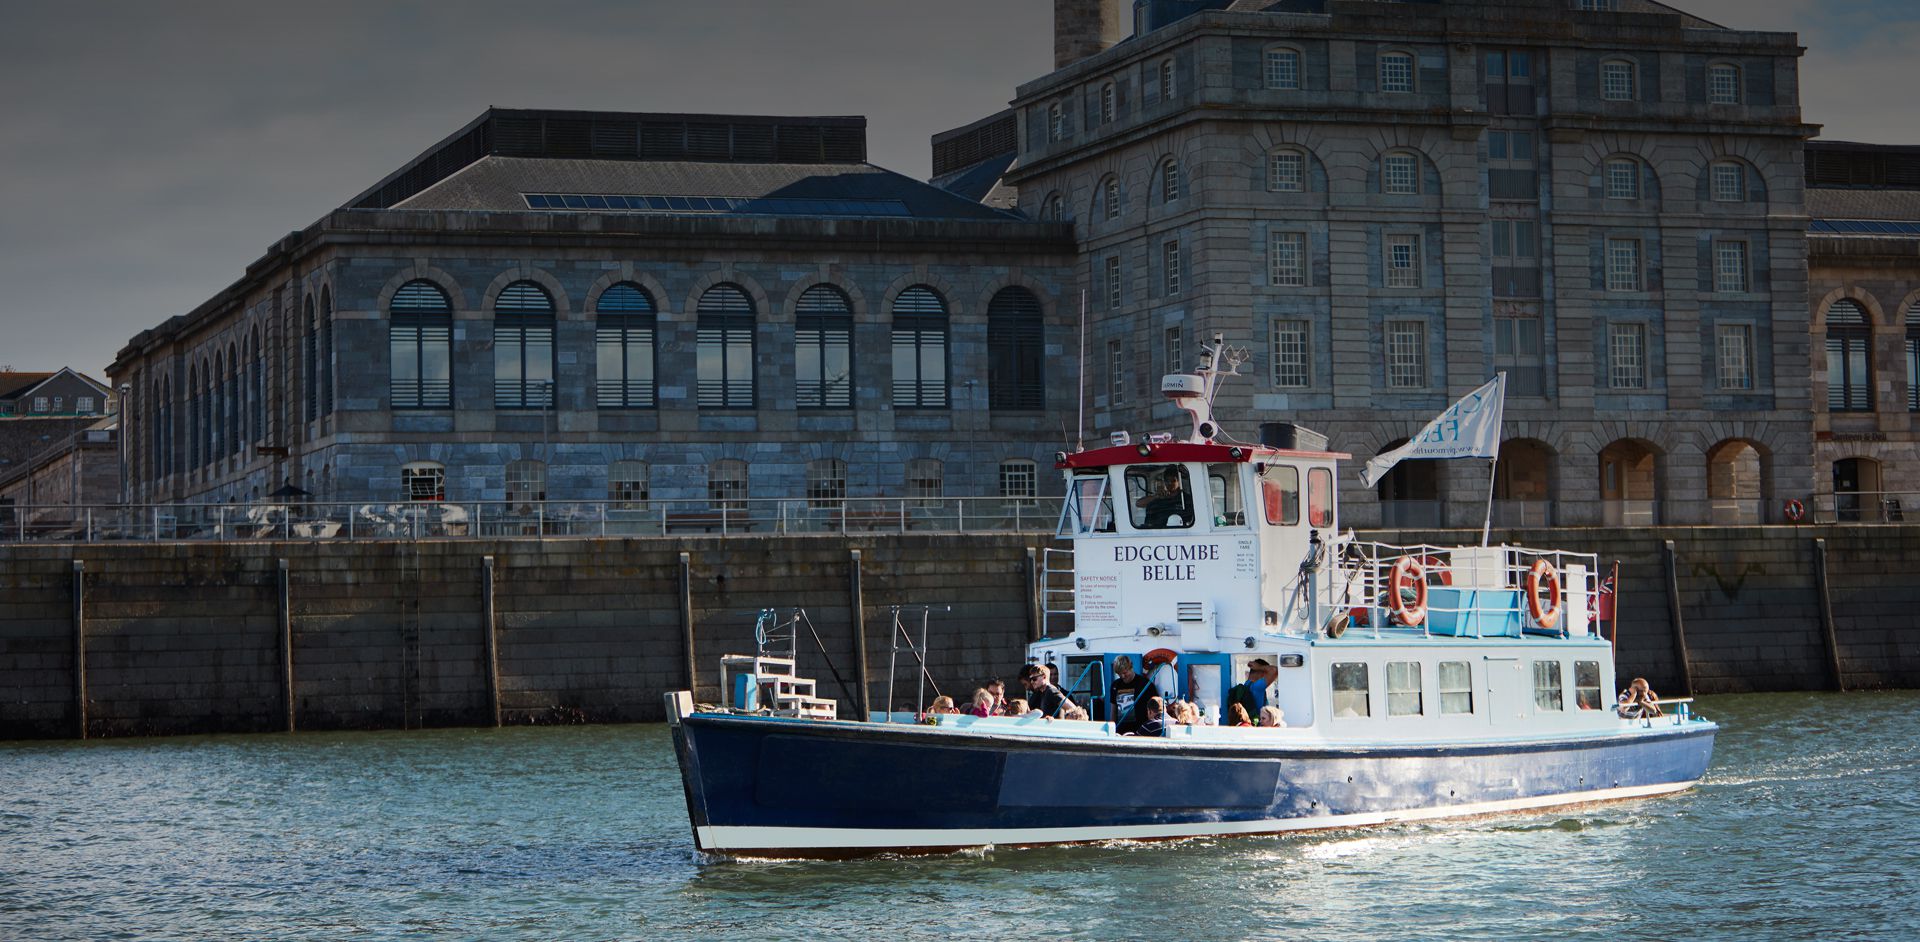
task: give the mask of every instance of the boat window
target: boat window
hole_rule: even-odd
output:
[[[1422,715],[1423,711],[1421,684],[1421,663],[1408,661],[1404,662],[1387,662],[1386,669],[1388,688],[1388,716]]]
[[[1060,529],[1060,533],[1114,532],[1116,528],[1107,476],[1101,475],[1076,475],[1072,480]]]
[[[1540,710],[1561,711],[1563,707],[1562,674],[1560,662],[1556,660],[1537,660],[1532,663],[1536,706]]]
[[[1367,663],[1333,663],[1332,668],[1332,707],[1335,718],[1349,718],[1370,716],[1368,697],[1369,692],[1368,667]]]
[[[1238,465],[1228,465],[1223,467],[1211,467],[1208,472],[1209,492],[1215,527],[1243,527],[1247,523],[1240,487]]]
[[[1310,526],[1321,528],[1332,527],[1334,521],[1332,480],[1330,470],[1323,468],[1314,468],[1309,470],[1308,483],[1308,517]]]
[[[1601,680],[1600,665],[1598,661],[1576,661],[1574,665],[1576,702],[1577,709],[1588,710],[1598,710],[1601,705]]]
[[[1473,697],[1469,662],[1453,661],[1442,661],[1438,666],[1439,678],[1440,709],[1442,714],[1471,714],[1473,710]]]
[[[1300,475],[1296,466],[1278,465],[1267,469],[1261,480],[1266,522],[1271,525],[1298,525],[1300,518]]]
[[[1131,526],[1138,530],[1191,528],[1194,516],[1191,487],[1186,469],[1180,465],[1141,465],[1129,467],[1125,474],[1126,494],[1131,510]]]

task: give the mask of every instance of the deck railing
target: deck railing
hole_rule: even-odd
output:
[[[1320,615],[1323,628],[1331,619],[1343,619],[1339,628],[1378,637],[1396,632],[1461,636],[1516,636],[1522,632],[1547,632],[1565,635],[1572,626],[1589,624],[1599,578],[1597,555],[1511,546],[1477,547],[1403,546],[1357,540],[1335,544],[1334,556],[1322,575],[1328,610]],[[1425,617],[1416,625],[1402,625],[1395,620],[1391,603],[1393,569],[1404,557],[1417,561],[1426,587]],[[1539,559],[1550,563],[1560,585],[1557,618],[1550,628],[1533,620],[1525,600],[1527,574]],[[1575,605],[1588,609],[1574,615]]]

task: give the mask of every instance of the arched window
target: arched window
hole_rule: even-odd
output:
[[[1179,199],[1181,194],[1181,181],[1179,164],[1176,160],[1170,159],[1161,164],[1160,178],[1163,203],[1170,203]]]
[[[1171,57],[1160,61],[1158,72],[1158,89],[1161,102],[1170,101],[1177,93],[1175,61]]]
[[[318,343],[318,415],[331,415],[334,410],[334,389],[336,362],[333,328],[333,301],[329,286],[323,286],[320,293]]]
[[[243,414],[242,383],[243,368],[239,359],[237,346],[230,342],[227,346],[225,368],[223,375],[223,397],[224,403],[223,432],[225,436],[226,454],[237,455],[241,452],[241,425]]]
[[[1042,204],[1041,217],[1042,221],[1065,221],[1064,201],[1061,195],[1056,192],[1047,196]]]
[[[721,459],[710,464],[708,474],[708,498],[711,509],[742,511],[747,510],[748,482],[748,469],[745,462],[734,459]]]
[[[1717,525],[1747,525],[1764,523],[1767,504],[1764,492],[1766,474],[1764,454],[1751,442],[1739,438],[1719,442],[1707,451],[1707,487],[1710,506],[1710,521]]]
[[[1268,167],[1267,190],[1274,192],[1307,192],[1307,158],[1305,152],[1291,148],[1286,148],[1274,152],[1269,156]]]
[[[851,349],[853,316],[849,299],[842,290],[832,285],[818,284],[807,289],[797,301],[795,311],[795,331],[796,407],[804,409],[847,409],[853,406]]]
[[[633,460],[616,460],[609,465],[607,475],[607,499],[611,502],[627,505],[624,509],[635,509],[632,505],[646,503],[650,495],[648,467],[644,462]]]
[[[827,458],[810,461],[806,468],[806,496],[811,507],[819,508],[836,506],[847,497],[846,464],[839,459]]]
[[[510,462],[505,467],[505,496],[509,503],[519,505],[545,501],[547,497],[547,467],[544,461],[523,459]]]
[[[595,330],[597,372],[596,401],[599,408],[610,409],[652,408],[656,406],[655,342],[657,314],[653,298],[640,286],[631,282],[621,282],[608,287],[597,299]]]
[[[989,302],[987,334],[988,346],[988,397],[990,410],[1031,411],[1045,409],[1044,348],[1043,316],[1039,299],[1024,287],[1012,286],[997,292]]]
[[[1744,202],[1747,198],[1747,168],[1742,162],[1735,160],[1719,160],[1709,164],[1709,194],[1712,201],[1719,202]]]
[[[942,497],[944,489],[942,464],[938,459],[921,458],[909,460],[905,468],[905,479],[907,495],[912,498],[931,501]]]
[[[1905,321],[1905,337],[1904,341],[1907,379],[1907,400],[1910,412],[1920,412],[1920,301],[1916,301],[1906,312]]]
[[[257,441],[267,438],[265,391],[265,366],[266,352],[262,344],[259,328],[256,324],[252,331],[249,359],[251,372],[252,427],[252,440]]]
[[[750,296],[738,284],[722,283],[706,289],[697,305],[697,347],[698,405],[703,408],[752,408],[756,401],[754,358],[755,307]]]
[[[1828,391],[1828,407],[1830,412],[1864,412],[1873,411],[1871,363],[1871,327],[1865,310],[1857,301],[1842,298],[1830,305],[1826,317],[1826,344]]]
[[[1628,157],[1614,157],[1606,160],[1604,164],[1604,191],[1606,199],[1621,199],[1630,200],[1642,198],[1642,166],[1638,160]]]
[[[1632,101],[1638,98],[1638,74],[1637,65],[1631,60],[1619,58],[1603,60],[1600,65],[1601,97],[1608,101]]]
[[[409,501],[442,501],[446,499],[444,465],[429,460],[404,463],[401,468],[401,484],[404,497]]]
[[[901,292],[894,301],[892,311],[893,405],[897,408],[945,408],[949,405],[947,359],[948,337],[948,313],[945,301],[930,286],[916,285]]]
[[[302,422],[311,422],[317,417],[319,396],[317,341],[317,316],[314,296],[308,294],[303,301],[303,315],[301,377],[304,388]]]
[[[545,289],[535,282],[522,280],[509,284],[495,301],[494,340],[495,368],[495,407],[500,408],[544,408],[553,405],[555,311],[553,302]]]
[[[209,408],[207,463],[211,464],[220,457],[224,457],[226,409],[225,394],[226,357],[216,349],[213,360],[213,369],[207,377],[207,385]]]
[[[1386,194],[1403,195],[1417,195],[1420,191],[1420,161],[1418,155],[1408,151],[1387,152],[1382,158],[1381,171],[1381,191]]]
[[[1097,189],[1097,204],[1095,213],[1096,217],[1106,220],[1114,220],[1121,216],[1123,208],[1120,185],[1117,176],[1109,175],[1102,179]]]
[[[1645,442],[1634,439],[1621,439],[1610,444],[1600,453],[1601,488],[1603,524],[1609,526],[1655,525],[1659,523],[1660,478],[1659,459],[1655,451]]]
[[[1301,86],[1300,75],[1300,51],[1289,47],[1276,47],[1265,50],[1264,60],[1264,74],[1265,86],[1270,89],[1298,90]]]
[[[1384,93],[1412,93],[1416,87],[1416,74],[1413,55],[1403,52],[1386,52],[1379,57],[1379,90]]]
[[[415,280],[405,284],[397,291],[389,305],[390,391],[393,409],[444,409],[451,407],[453,387],[451,365],[452,308],[445,293],[431,281]]]
[[[1709,66],[1707,73],[1708,99],[1711,104],[1738,105],[1741,101],[1741,69],[1736,65],[1729,63],[1716,63]]]

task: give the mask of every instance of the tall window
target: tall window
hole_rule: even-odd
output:
[[[1601,680],[1600,661],[1576,661],[1574,665],[1575,697],[1576,708],[1584,710],[1597,710],[1601,708],[1603,694]]]
[[[1101,86],[1099,93],[1099,111],[1100,119],[1103,124],[1110,124],[1115,120],[1117,111],[1117,94],[1115,84],[1107,83]]]
[[[1184,330],[1178,325],[1165,328],[1163,335],[1163,352],[1165,372],[1172,373],[1181,373],[1184,362]]]
[[[320,415],[330,415],[334,412],[335,396],[334,384],[335,380],[334,306],[329,286],[323,286],[320,295],[320,310],[318,340],[319,364],[319,395],[318,410]],[[236,380],[243,373],[241,368],[236,362],[235,367]],[[239,401],[236,395],[236,406]]]
[[[1605,194],[1607,199],[1639,199],[1641,195],[1641,176],[1638,161],[1626,158],[1616,158],[1605,161]]]
[[[256,441],[267,438],[266,417],[265,374],[265,350],[261,342],[259,327],[253,329],[249,355],[251,374],[252,406],[252,438]]]
[[[318,380],[319,368],[317,349],[317,317],[314,297],[308,294],[303,300],[303,320],[301,366],[304,394],[302,401],[302,422],[311,422],[317,417],[320,385]]]
[[[1302,152],[1288,150],[1274,153],[1270,158],[1269,167],[1268,190],[1278,192],[1305,192],[1305,156]]]
[[[1400,52],[1390,52],[1381,55],[1379,61],[1379,81],[1380,91],[1386,93],[1410,93],[1415,89],[1414,66],[1414,59],[1412,55]]]
[[[1282,320],[1274,322],[1271,340],[1272,379],[1274,386],[1284,388],[1305,388],[1311,383],[1310,331],[1307,322],[1296,320]]]
[[[1920,412],[1920,302],[1917,302],[1907,310],[1905,321],[1905,336],[1904,340],[1907,380],[1907,399],[1910,412]]]
[[[1563,711],[1563,687],[1560,661],[1537,660],[1532,662],[1535,701],[1537,710],[1548,711]]]
[[[1753,388],[1753,330],[1750,324],[1719,324],[1716,328],[1718,387],[1724,390],[1743,390]]]
[[[505,467],[505,486],[506,500],[514,505],[546,501],[546,463],[536,460],[515,460]]]
[[[1389,154],[1384,157],[1382,181],[1384,192],[1390,194],[1410,195],[1419,193],[1419,178],[1418,161],[1415,155],[1403,152]]]
[[[828,458],[809,461],[806,470],[806,496],[811,507],[819,508],[835,506],[845,499],[847,492],[846,463],[838,459]]]
[[[1037,473],[1035,464],[1032,460],[1018,459],[1010,459],[1000,463],[998,470],[998,495],[1004,499],[1029,500],[1037,496]]]
[[[1514,264],[1512,260],[1536,258],[1538,253],[1537,222],[1529,219],[1495,219],[1491,221],[1492,243],[1492,254],[1496,260],[1495,264]]]
[[[752,408],[756,401],[754,358],[755,307],[750,296],[738,284],[722,283],[707,289],[697,303],[697,402],[701,408]]]
[[[1168,160],[1161,165],[1161,179],[1163,202],[1170,203],[1180,198],[1181,192],[1181,184],[1178,161]]]
[[[1714,284],[1716,292],[1731,293],[1745,292],[1749,290],[1749,272],[1748,243],[1741,241],[1717,241],[1713,244],[1714,254]]]
[[[1542,359],[1542,320],[1537,316],[1528,313],[1518,316],[1496,316],[1494,320],[1495,368],[1509,372],[1509,393],[1518,396],[1544,396],[1544,367]]]
[[[1473,694],[1470,663],[1463,661],[1442,661],[1438,666],[1440,708],[1441,714],[1471,714],[1473,710],[1472,700]]]
[[[747,509],[748,486],[748,467],[745,462],[733,459],[722,459],[712,463],[708,470],[708,497],[710,508],[718,510],[743,511]]]
[[[1108,403],[1113,406],[1123,405],[1126,400],[1127,380],[1127,363],[1123,340],[1109,340],[1107,346],[1107,374],[1109,390]]]
[[[1050,221],[1062,221],[1066,219],[1064,211],[1064,199],[1057,193],[1049,196],[1043,204],[1042,213],[1042,219]]]
[[[988,400],[990,410],[1035,411],[1045,409],[1045,353],[1042,309],[1038,298],[1029,290],[1014,285],[997,292],[989,302],[987,330],[988,366]]]
[[[1741,97],[1740,69],[1736,65],[1722,63],[1710,66],[1708,70],[1708,92],[1709,102],[1713,104],[1739,104]]]
[[[1120,308],[1123,298],[1123,282],[1121,272],[1121,260],[1117,255],[1107,257],[1104,262],[1107,305],[1109,311],[1116,311]]]
[[[1365,662],[1336,662],[1331,665],[1332,710],[1335,718],[1357,718],[1370,716],[1368,666]]]
[[[1417,661],[1387,662],[1388,716],[1407,716],[1423,714],[1421,664]]]
[[[1113,220],[1120,217],[1122,210],[1120,186],[1116,177],[1109,176],[1103,182],[1101,189],[1102,206],[1101,211],[1102,218],[1106,220]]]
[[[1298,232],[1273,232],[1269,237],[1270,282],[1275,287],[1304,287],[1307,283],[1307,270],[1305,260],[1305,234]]]
[[[909,460],[905,469],[905,477],[907,493],[909,497],[921,500],[934,500],[943,496],[943,464],[937,459],[922,458]]]
[[[451,353],[452,311],[447,297],[437,285],[422,279],[404,284],[395,294],[389,306],[390,366],[390,395],[394,409],[445,409],[452,405]]]
[[[1735,161],[1721,161],[1710,164],[1710,194],[1713,201],[1722,202],[1738,202],[1745,200],[1745,166]]]
[[[851,409],[853,402],[851,348],[853,317],[849,299],[838,287],[821,284],[808,288],[797,301],[795,315],[796,407],[804,409]]]
[[[544,288],[532,281],[518,281],[507,286],[495,301],[494,342],[495,366],[495,404],[497,408],[543,408],[553,405],[555,311],[553,303]]]
[[[1645,324],[1629,323],[1614,323],[1608,327],[1609,387],[1615,389],[1641,389],[1647,387],[1647,333]]]
[[[647,502],[650,495],[648,467],[644,462],[633,460],[616,460],[609,465],[607,475],[607,498],[610,502],[629,505]]]
[[[1182,280],[1180,246],[1178,240],[1167,240],[1163,245],[1163,280],[1164,294],[1170,296],[1180,293]]]
[[[1158,85],[1160,98],[1162,102],[1170,101],[1175,95],[1177,90],[1176,85],[1175,63],[1173,59],[1169,58],[1161,61],[1158,71]]]
[[[1423,282],[1421,267],[1420,236],[1413,234],[1389,235],[1386,240],[1386,286],[1390,288],[1420,288]]]
[[[1067,128],[1065,108],[1061,102],[1056,101],[1048,104],[1048,132],[1050,141],[1063,141],[1067,136]]]
[[[1634,63],[1620,59],[1610,59],[1601,62],[1601,90],[1603,99],[1611,101],[1629,101],[1637,98],[1637,69]]]
[[[1606,288],[1610,291],[1643,291],[1641,257],[1641,244],[1639,240],[1626,238],[1608,238],[1605,243],[1606,273]]]
[[[1300,54],[1296,49],[1268,49],[1265,54],[1265,86],[1271,89],[1300,89]]]
[[[948,315],[945,301],[931,288],[921,285],[905,289],[895,299],[892,312],[893,404],[896,408],[946,408],[949,404],[947,363]]]
[[[597,406],[608,409],[652,408],[656,405],[655,352],[657,313],[653,299],[643,288],[629,281],[608,287],[596,301]]]
[[[1422,321],[1390,321],[1387,325],[1387,355],[1388,387],[1393,388],[1423,388],[1429,383],[1426,359],[1426,324]]]
[[[1856,300],[1842,299],[1833,303],[1828,310],[1826,320],[1826,344],[1828,388],[1828,406],[1830,412],[1863,412],[1872,410],[1870,357],[1871,331],[1865,310]]]

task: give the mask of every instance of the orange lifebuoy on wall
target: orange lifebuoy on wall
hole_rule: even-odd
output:
[[[1789,499],[1784,502],[1783,511],[1788,521],[1797,523],[1802,520],[1805,514],[1805,508],[1802,502],[1796,499]]]
[[[1525,577],[1525,590],[1529,614],[1541,628],[1553,628],[1560,618],[1562,611],[1560,578],[1554,566],[1546,558],[1537,558]],[[1549,606],[1542,605],[1541,590],[1543,582],[1547,586]]]
[[[1178,653],[1168,648],[1158,648],[1147,652],[1142,658],[1143,665],[1150,669],[1153,665],[1162,663],[1172,665],[1177,663]]]
[[[1428,586],[1426,579],[1426,566],[1422,560],[1411,556],[1403,556],[1394,563],[1390,573],[1388,592],[1388,605],[1396,620],[1407,627],[1416,627],[1424,623],[1427,615]],[[1414,599],[1409,603],[1404,594],[1410,588]]]

